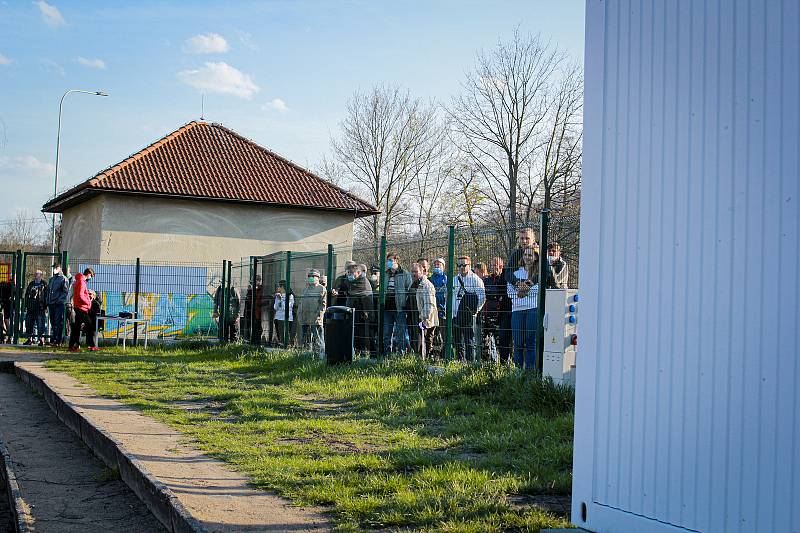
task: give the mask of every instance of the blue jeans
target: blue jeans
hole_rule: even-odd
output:
[[[410,342],[405,311],[384,310],[383,330],[384,346],[384,353],[397,352],[406,352],[409,348]],[[391,343],[394,339],[394,345]]]
[[[523,368],[523,361],[525,369],[532,370],[536,368],[536,354],[537,334],[538,330],[537,323],[538,313],[537,309],[528,309],[530,310],[514,311],[511,317],[511,326],[514,345],[513,357],[514,363],[518,368]]]
[[[61,343],[63,340],[63,333],[65,310],[64,304],[51,304],[48,305],[51,328],[51,341],[54,343]]]
[[[454,325],[453,329],[456,354],[458,359],[473,362],[475,361],[476,343],[475,341],[476,337],[476,323],[475,318],[468,315],[458,315],[454,320]]]
[[[44,309],[37,311],[32,311],[30,310],[26,312],[26,321],[25,319],[27,337],[30,339],[36,338],[40,339],[44,339],[46,333],[46,323]]]

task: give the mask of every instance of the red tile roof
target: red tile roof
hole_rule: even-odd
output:
[[[330,210],[352,211],[357,216],[366,216],[378,212],[374,207],[307,170],[243,137],[219,124],[193,121],[113,166],[51,200],[42,207],[44,212],[60,212],[101,192],[204,199]]]

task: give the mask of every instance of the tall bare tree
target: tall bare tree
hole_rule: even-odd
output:
[[[22,210],[16,212],[9,220],[0,221],[0,248],[7,250],[42,251],[47,247],[49,239],[49,227],[46,220],[41,215],[28,211]]]
[[[410,222],[411,204],[411,191],[420,173],[425,172],[429,162],[436,154],[436,148],[441,139],[438,132],[436,108],[410,96],[408,92],[397,87],[385,86],[376,86],[364,93],[356,93],[348,103],[346,117],[341,124],[341,135],[332,140],[332,149],[345,174],[343,182],[352,184],[354,191],[362,194],[381,210],[381,214],[373,217],[367,229],[373,242],[383,235],[391,235]]]
[[[542,141],[541,132],[545,128],[551,103],[550,95],[554,76],[564,59],[563,54],[536,36],[522,36],[517,29],[510,42],[500,42],[492,52],[478,54],[474,71],[468,74],[463,86],[463,92],[453,99],[449,114],[454,126],[455,134],[463,150],[471,156],[487,180],[487,192],[490,200],[497,205],[502,224],[515,224],[518,220],[517,210],[520,173],[530,164],[530,160]]]

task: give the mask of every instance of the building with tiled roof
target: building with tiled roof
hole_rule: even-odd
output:
[[[377,214],[375,207],[292,162],[220,125],[199,121],[193,121],[47,202],[43,207],[43,212],[62,213],[61,249],[69,251],[71,256],[92,259],[203,260],[235,259],[285,250],[304,251],[324,250],[328,242],[346,248],[352,243],[354,219]]]

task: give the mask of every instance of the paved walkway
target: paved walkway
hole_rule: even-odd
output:
[[[49,370],[31,354],[27,355],[25,363],[18,360],[18,365],[43,379],[57,392],[93,423],[108,432],[154,476],[171,490],[184,506],[204,527],[213,532],[324,531],[329,529],[328,521],[318,511],[294,507],[275,494],[257,490],[249,486],[246,477],[234,471],[224,463],[206,456],[196,448],[188,444],[186,436],[120,402],[98,397],[92,390],[65,374]]]
[[[56,532],[95,532],[99,533],[124,532],[150,533],[165,531],[160,523],[130,489],[111,472],[87,449],[76,435],[62,424],[46,403],[12,374],[0,373],[0,438],[8,448],[22,496],[29,509],[31,529],[37,533]],[[7,531],[3,525],[4,520],[0,519],[0,531]],[[10,518],[9,514],[0,510],[5,516],[0,518]]]

